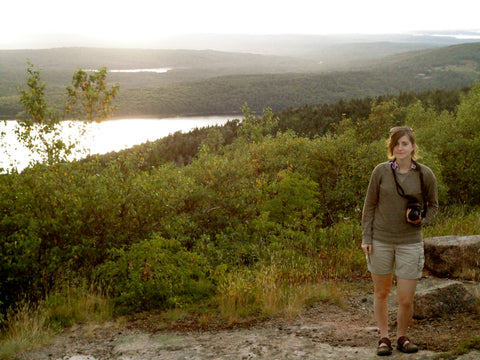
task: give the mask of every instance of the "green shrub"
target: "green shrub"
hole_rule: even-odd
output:
[[[97,269],[98,279],[105,284],[115,303],[117,312],[121,313],[157,309],[164,309],[172,307],[182,307],[212,294],[212,286],[209,276],[211,272],[204,257],[196,253],[185,250],[177,240],[171,239],[166,239],[154,234],[151,239],[133,244],[130,249],[115,249],[111,251],[110,259]]]

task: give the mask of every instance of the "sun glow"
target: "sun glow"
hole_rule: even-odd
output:
[[[182,0],[168,1],[138,0],[133,2],[106,0],[85,0],[78,2],[59,0],[17,0],[2,2],[2,14],[6,14],[0,23],[0,47],[17,46],[23,41],[34,44],[40,34],[58,35],[59,45],[63,36],[75,36],[84,40],[86,46],[89,40],[100,40],[112,46],[133,45],[142,46],[157,39],[175,34],[209,33],[222,34],[313,34],[394,33],[425,30],[479,29],[476,11],[477,0],[458,0],[454,3],[441,0],[405,0],[399,1],[367,0],[363,1],[351,0],[326,1],[322,0],[298,0],[294,2],[283,0],[245,0],[238,2],[219,0]]]

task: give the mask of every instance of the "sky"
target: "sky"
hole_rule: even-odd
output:
[[[38,37],[44,34],[97,39],[111,40],[117,44],[132,42],[176,34],[204,33],[211,34],[370,34],[402,33],[425,30],[480,30],[480,22],[478,18],[478,0],[278,0],[105,0],[7,0],[0,3],[0,48],[16,48],[28,43],[34,43]]]

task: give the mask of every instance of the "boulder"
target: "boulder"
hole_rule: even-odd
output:
[[[470,293],[462,282],[453,280],[430,279],[420,281],[414,299],[414,318],[422,319],[439,317],[457,312],[462,312],[477,311],[478,307],[477,299]]]
[[[437,276],[470,280],[478,280],[480,276],[480,235],[472,236],[448,236],[424,238],[425,250],[425,269],[426,269]]]

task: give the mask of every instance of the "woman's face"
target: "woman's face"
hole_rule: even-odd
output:
[[[400,138],[399,139],[397,143],[394,147],[393,152],[394,157],[399,160],[411,160],[413,150],[415,149],[415,145],[411,142],[410,138],[406,135],[405,135]]]

